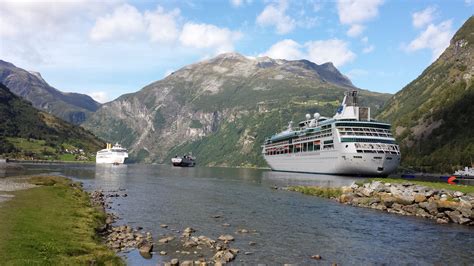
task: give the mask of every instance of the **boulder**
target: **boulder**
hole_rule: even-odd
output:
[[[165,237],[158,240],[159,243],[164,244],[169,242],[173,240],[174,240],[175,237],[173,236],[167,236],[169,237]]]
[[[370,187],[368,188],[364,188],[361,190],[359,191],[361,192],[363,196],[368,197],[372,196],[372,195],[374,191],[374,189],[373,191]]]
[[[402,207],[402,210],[410,214],[415,215],[417,212],[418,208],[419,208],[417,204],[414,204],[410,205],[406,205]]]
[[[450,211],[452,212],[447,212],[448,217],[455,223],[462,224],[466,224],[470,222],[470,219],[468,218],[463,217],[461,213],[458,211]]]
[[[193,228],[189,227],[188,227],[184,229],[184,232],[187,233],[192,233],[196,232]]]
[[[176,258],[175,258],[170,261],[171,265],[172,266],[178,266],[179,264],[179,260]]]
[[[369,184],[371,185],[369,187],[372,191],[377,192],[384,192],[386,189],[385,185],[381,182],[379,181],[375,181]]]
[[[353,192],[353,188],[349,186],[342,186],[341,189],[342,194],[354,193]]]
[[[397,194],[393,196],[396,198],[396,202],[403,205],[409,205],[413,204],[415,200],[414,196],[409,193],[405,193],[401,194]]]
[[[316,260],[320,260],[323,258],[318,254],[316,255],[311,256],[311,258]]]
[[[181,262],[180,265],[183,266],[193,266],[194,264],[194,262],[190,260],[188,260]]]
[[[191,248],[197,246],[198,244],[198,243],[192,240],[188,240],[184,242],[183,247],[187,248]]]
[[[225,241],[233,241],[234,239],[235,238],[231,235],[223,235],[219,236],[218,240]]]
[[[414,196],[414,201],[417,203],[425,202],[427,199],[425,195],[421,193],[416,193]]]
[[[438,224],[447,224],[449,222],[448,219],[444,218],[437,218],[436,221]]]
[[[419,206],[426,210],[432,215],[436,215],[438,212],[438,207],[436,202],[432,201],[428,202],[423,202],[419,203]]]
[[[149,242],[145,240],[144,240],[138,244],[139,252],[142,253],[150,253],[153,249],[153,243]]]
[[[438,209],[442,211],[447,210],[455,210],[461,207],[461,203],[459,202],[452,201],[445,198],[446,200],[443,200],[441,199],[437,201]]]
[[[348,203],[352,202],[353,198],[354,200],[354,195],[351,191],[351,193],[343,194],[339,197],[339,202],[342,203]]]
[[[221,250],[223,251],[218,251],[213,257],[213,259],[214,261],[224,263],[229,262],[235,259],[235,255],[229,250]]]
[[[396,198],[390,195],[386,194],[382,194],[381,197],[381,201],[386,207],[390,207],[396,202]]]

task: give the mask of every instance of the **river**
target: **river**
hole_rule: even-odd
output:
[[[83,183],[86,190],[90,191],[98,189],[109,191],[124,189],[128,196],[114,198],[111,211],[122,217],[116,224],[128,224],[135,227],[140,226],[152,233],[155,239],[170,233],[170,228],[181,230],[189,226],[197,230],[197,235],[205,235],[215,239],[222,234],[231,234],[236,238],[231,246],[241,251],[234,262],[250,264],[264,263],[270,265],[289,263],[303,264],[318,263],[325,265],[334,263],[343,264],[415,264],[419,265],[446,264],[474,264],[474,229],[456,224],[438,225],[433,220],[395,215],[375,210],[348,206],[326,199],[303,195],[299,193],[273,189],[274,186],[301,185],[337,186],[350,184],[358,178],[276,172],[254,169],[208,168],[175,168],[163,165],[142,165],[108,166],[58,164],[50,165],[28,164],[25,170],[0,173],[0,177],[21,174],[54,174],[65,175]],[[178,256],[170,251],[167,256],[154,255],[151,259],[144,259],[135,251],[122,254],[130,265],[154,265]],[[236,230],[244,228],[250,230],[249,234],[237,234]],[[323,259],[317,262],[310,257],[316,254],[321,255]],[[167,224],[169,229],[161,228],[159,224]],[[224,228],[224,222],[232,225]],[[251,246],[249,242],[257,243]],[[250,255],[243,254],[250,251]]]

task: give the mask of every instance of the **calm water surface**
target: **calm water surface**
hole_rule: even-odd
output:
[[[379,211],[343,205],[330,200],[307,196],[297,193],[271,189],[273,186],[300,185],[317,185],[338,186],[352,183],[356,178],[303,174],[281,173],[264,170],[215,168],[175,168],[168,166],[144,165],[113,166],[103,167],[92,165],[26,165],[27,170],[20,172],[7,172],[2,175],[33,173],[61,174],[82,182],[87,190],[103,189],[107,191],[124,188],[129,197],[114,199],[112,211],[123,218],[116,223],[143,227],[152,233],[156,241],[162,235],[170,233],[169,229],[160,228],[160,223],[168,224],[170,228],[181,230],[189,225],[197,230],[197,235],[205,235],[215,239],[222,234],[232,234],[237,239],[230,246],[242,250],[234,262],[251,264],[264,263],[271,265],[288,263],[325,265],[335,262],[342,265],[353,264],[474,264],[474,229],[458,225],[439,225],[430,220],[384,213]],[[155,256],[150,259],[144,259],[136,251],[124,254],[130,265],[153,265],[173,257],[172,251],[169,257]],[[243,228],[258,232],[244,235],[234,233]],[[309,258],[315,254],[320,254],[324,259],[318,262]],[[255,246],[248,246],[249,241],[257,242]],[[223,227],[222,223],[230,223],[231,227]],[[243,255],[245,251],[253,252],[253,255]],[[211,218],[220,214],[221,218]]]

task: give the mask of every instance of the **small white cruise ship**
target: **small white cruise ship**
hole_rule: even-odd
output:
[[[339,107],[336,114],[331,118],[322,117],[316,112],[312,119],[310,114],[306,114],[306,120],[299,123],[297,128],[293,128],[291,121],[287,129],[265,140],[262,152],[265,159],[272,170],[279,171],[314,173],[328,174],[351,175],[386,176],[395,171],[400,163],[400,149],[390,131],[390,124],[375,121],[370,118],[370,108],[358,106],[357,90],[346,92],[343,102]]]
[[[123,148],[120,144],[117,143],[114,145],[107,143],[107,147],[97,152],[96,159],[96,163],[99,164],[123,164],[126,158],[128,158],[128,154],[127,149]]]

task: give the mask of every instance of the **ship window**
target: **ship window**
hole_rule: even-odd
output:
[[[353,158],[360,159],[362,159],[362,156],[353,156]]]
[[[374,157],[374,159],[382,159],[382,157]]]

